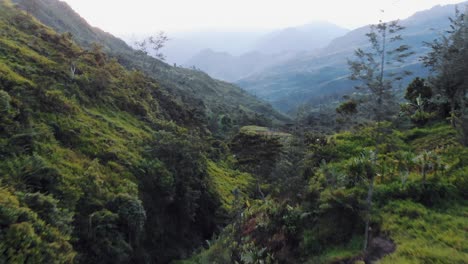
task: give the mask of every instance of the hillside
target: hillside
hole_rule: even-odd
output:
[[[285,156],[277,162],[294,162],[287,171],[290,176],[298,172],[293,169],[298,166],[307,179],[299,177],[264,186],[273,193],[275,188],[281,188],[282,195],[278,196],[270,193],[264,200],[256,200],[242,206],[242,215],[233,221],[215,240],[211,241],[209,248],[180,263],[186,264],[223,263],[234,263],[234,259],[242,263],[325,263],[464,263],[468,257],[468,248],[465,242],[468,236],[467,204],[466,200],[467,176],[467,148],[457,143],[456,132],[446,124],[438,123],[419,128],[400,129],[388,123],[389,131],[383,143],[384,150],[379,156],[378,167],[372,167],[370,157],[374,142],[371,138],[376,126],[368,126],[328,136],[310,134],[305,137],[305,144],[302,148],[292,141],[284,145]],[[363,251],[364,212],[367,181],[366,174],[374,170],[378,174],[374,190],[374,204],[372,212],[372,240],[368,249]],[[432,162],[437,161],[441,165],[432,167],[424,177],[422,173],[424,153],[431,155]],[[295,160],[293,156],[302,151],[307,160]],[[242,156],[249,156],[244,152],[253,151],[258,147],[244,147]],[[244,140],[252,140],[253,135],[244,135]],[[284,163],[280,169],[284,173]]]
[[[277,65],[262,72],[258,73],[236,82],[241,87],[272,103],[275,108],[284,112],[293,111],[299,104],[310,103],[315,104],[329,102],[331,98],[338,98],[342,95],[353,91],[353,83],[348,80],[348,71],[347,58],[352,58],[355,49],[368,46],[365,34],[369,32],[369,27],[362,27],[335,39],[326,47],[316,52],[290,60],[283,64]],[[455,4],[445,6],[437,6],[429,10],[422,11],[400,22],[406,29],[402,34],[405,44],[410,45],[416,54],[407,61],[406,69],[414,71],[414,76],[427,76],[427,72],[419,61],[419,56],[423,55],[427,50],[423,43],[434,39],[441,33],[448,29],[449,22],[448,17],[453,16],[455,9]],[[408,83],[409,79],[403,83],[403,87]]]
[[[376,263],[465,263],[468,258],[468,100],[467,88],[468,56],[466,32],[468,25],[466,13],[458,13],[451,21],[452,31],[445,34],[445,43],[427,50],[433,75],[429,82],[416,78],[406,90],[403,103],[392,92],[387,69],[367,83],[367,94],[343,104],[335,111],[334,105],[326,105],[330,111],[290,121],[234,86],[214,79],[201,72],[173,67],[148,57],[117,50],[118,39],[91,28],[74,13],[66,13],[71,24],[83,22],[74,33],[56,31],[33,16],[32,10],[48,15],[59,25],[65,25],[60,2],[32,1],[39,6],[19,6],[10,0],[0,0],[0,263],[64,264],[79,263],[203,264]],[[104,44],[87,44],[72,35],[82,31],[84,38],[100,37]],[[46,7],[55,2],[59,8]]]
[[[197,111],[204,114],[215,124],[217,120],[227,115],[236,123],[247,124],[258,116],[264,116],[265,120],[269,119],[276,123],[286,120],[283,116],[274,111],[269,105],[256,99],[234,85],[213,79],[204,73],[199,71],[177,67],[173,67],[156,59],[138,53],[128,46],[121,40],[107,33],[92,27],[65,3],[57,0],[36,0],[31,12],[38,20],[60,33],[70,32],[74,40],[85,48],[89,48],[95,43],[102,45],[105,52],[116,59],[128,69],[139,69],[159,82],[162,88]],[[19,3],[22,8],[27,10],[28,0],[14,0],[15,3]]]
[[[188,255],[225,224],[230,215],[231,189],[239,189],[246,197],[250,194],[252,175],[235,170],[225,143],[214,138],[209,129],[211,125],[204,115],[164,89],[162,84],[137,70],[128,70],[96,45],[88,50],[76,44],[68,34],[58,34],[7,1],[0,1],[0,244],[0,263],[165,263]],[[225,134],[236,128],[225,117],[219,123]],[[218,81],[217,86],[226,93],[232,93],[232,86]],[[265,117],[258,117],[261,124]],[[215,82],[207,77],[208,82]]]

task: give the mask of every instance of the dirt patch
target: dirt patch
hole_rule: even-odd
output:
[[[396,246],[394,242],[387,238],[378,236],[378,237],[373,238],[370,243],[367,251],[365,255],[365,263],[368,264],[374,263],[382,258],[387,255],[392,253],[396,250]]]

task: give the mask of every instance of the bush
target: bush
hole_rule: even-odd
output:
[[[58,201],[50,195],[45,195],[41,193],[26,193],[22,199],[27,206],[37,213],[39,217],[47,223],[55,227],[60,230],[64,234],[71,235],[72,230],[72,226],[73,214],[68,211],[69,210],[58,208]]]
[[[433,206],[439,204],[444,201],[455,199],[458,197],[459,193],[457,189],[453,184],[438,182],[429,182],[422,184],[419,182],[409,182],[403,186],[397,182],[383,185],[376,185],[374,195],[375,200],[378,204],[383,205],[392,200],[407,200],[407,199],[429,206]]]
[[[28,208],[22,206],[14,194],[9,190],[0,187],[0,223],[2,227],[0,230],[0,263],[73,263],[76,254],[69,242],[69,237],[66,233],[62,233],[57,229],[47,224],[39,218],[37,214]]]

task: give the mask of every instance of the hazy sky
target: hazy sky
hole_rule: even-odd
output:
[[[399,18],[404,19],[417,11],[426,9],[439,4],[443,5],[462,2],[462,0],[322,0],[318,1],[314,0],[130,0],[65,0],[79,13],[94,26],[118,35],[154,32],[162,30],[170,32],[179,31],[192,31],[214,29],[230,31],[245,30],[274,29],[305,24],[312,21],[323,20],[351,29],[368,24],[377,23],[379,19],[390,20]],[[385,14],[381,15],[380,9],[385,9]]]

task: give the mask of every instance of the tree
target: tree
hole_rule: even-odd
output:
[[[407,87],[405,95],[405,99],[410,103],[402,105],[402,110],[410,117],[412,122],[416,124],[421,126],[426,124],[429,119],[435,115],[429,111],[434,110],[430,101],[432,97],[433,93],[431,87],[427,85],[426,81],[422,78],[416,77]]]
[[[149,55],[148,46],[153,52],[153,56],[158,59],[162,61],[166,60],[164,55],[161,51],[162,48],[164,48],[166,43],[170,40],[166,33],[162,31],[158,32],[155,36],[151,36],[141,41],[137,41],[136,40],[135,45],[139,53],[143,55]]]
[[[427,179],[427,174],[431,172],[433,172],[437,177],[438,172],[442,171],[442,173],[445,169],[445,165],[442,161],[440,156],[435,152],[425,150],[419,155],[414,158],[414,162],[419,168],[420,172],[422,176],[422,183],[425,184]]]
[[[147,43],[146,39],[145,39],[141,41],[137,41],[136,40],[135,45],[139,53],[146,56],[147,54],[148,56]]]
[[[154,53],[153,56],[158,59],[164,61],[165,59],[165,57],[161,50],[165,45],[168,40],[169,42],[169,39],[166,33],[162,31],[161,31],[155,36],[150,36],[148,39],[149,44],[151,47]]]
[[[377,126],[375,137],[375,147],[373,161],[373,165],[376,166],[379,153],[379,146],[382,140],[382,132],[381,122],[390,119],[396,106],[393,90],[394,83],[400,81],[411,73],[407,71],[400,71],[399,68],[404,63],[405,59],[413,54],[408,45],[398,45],[398,42],[403,40],[400,34],[404,27],[400,25],[397,20],[389,23],[380,21],[379,24],[371,26],[370,32],[367,35],[371,47],[366,50],[358,49],[355,52],[356,60],[349,60],[348,62],[351,72],[350,80],[360,81],[360,85],[356,86],[357,89],[370,95],[366,103],[369,107]],[[364,247],[366,251],[368,244],[370,216],[371,216],[372,198],[375,178],[376,174],[374,172],[369,178],[368,194],[366,200],[366,209]]]
[[[342,115],[347,116],[355,114],[358,112],[357,109],[357,102],[353,100],[349,100],[349,101],[344,102],[337,107],[336,110],[337,113]]]
[[[396,168],[397,166],[397,171],[402,175],[401,180],[403,187],[408,179],[411,168],[413,167],[415,162],[415,158],[412,152],[402,151],[404,152],[398,152],[395,158],[396,158],[397,163]]]
[[[450,118],[452,126],[456,127],[457,119],[463,120],[466,101],[468,66],[466,62],[468,61],[468,42],[467,15],[462,13],[456,9],[454,18],[450,18],[451,25],[447,35],[442,36],[431,43],[425,43],[432,49],[426,56],[422,57],[425,66],[430,68],[431,72],[434,74],[429,80],[435,91],[442,99],[450,105]]]
[[[424,100],[426,101],[430,99],[431,99],[433,93],[431,87],[428,86],[426,82],[423,78],[416,77],[408,86],[405,95],[405,99],[409,101],[414,104],[417,103],[417,98],[420,97]]]

